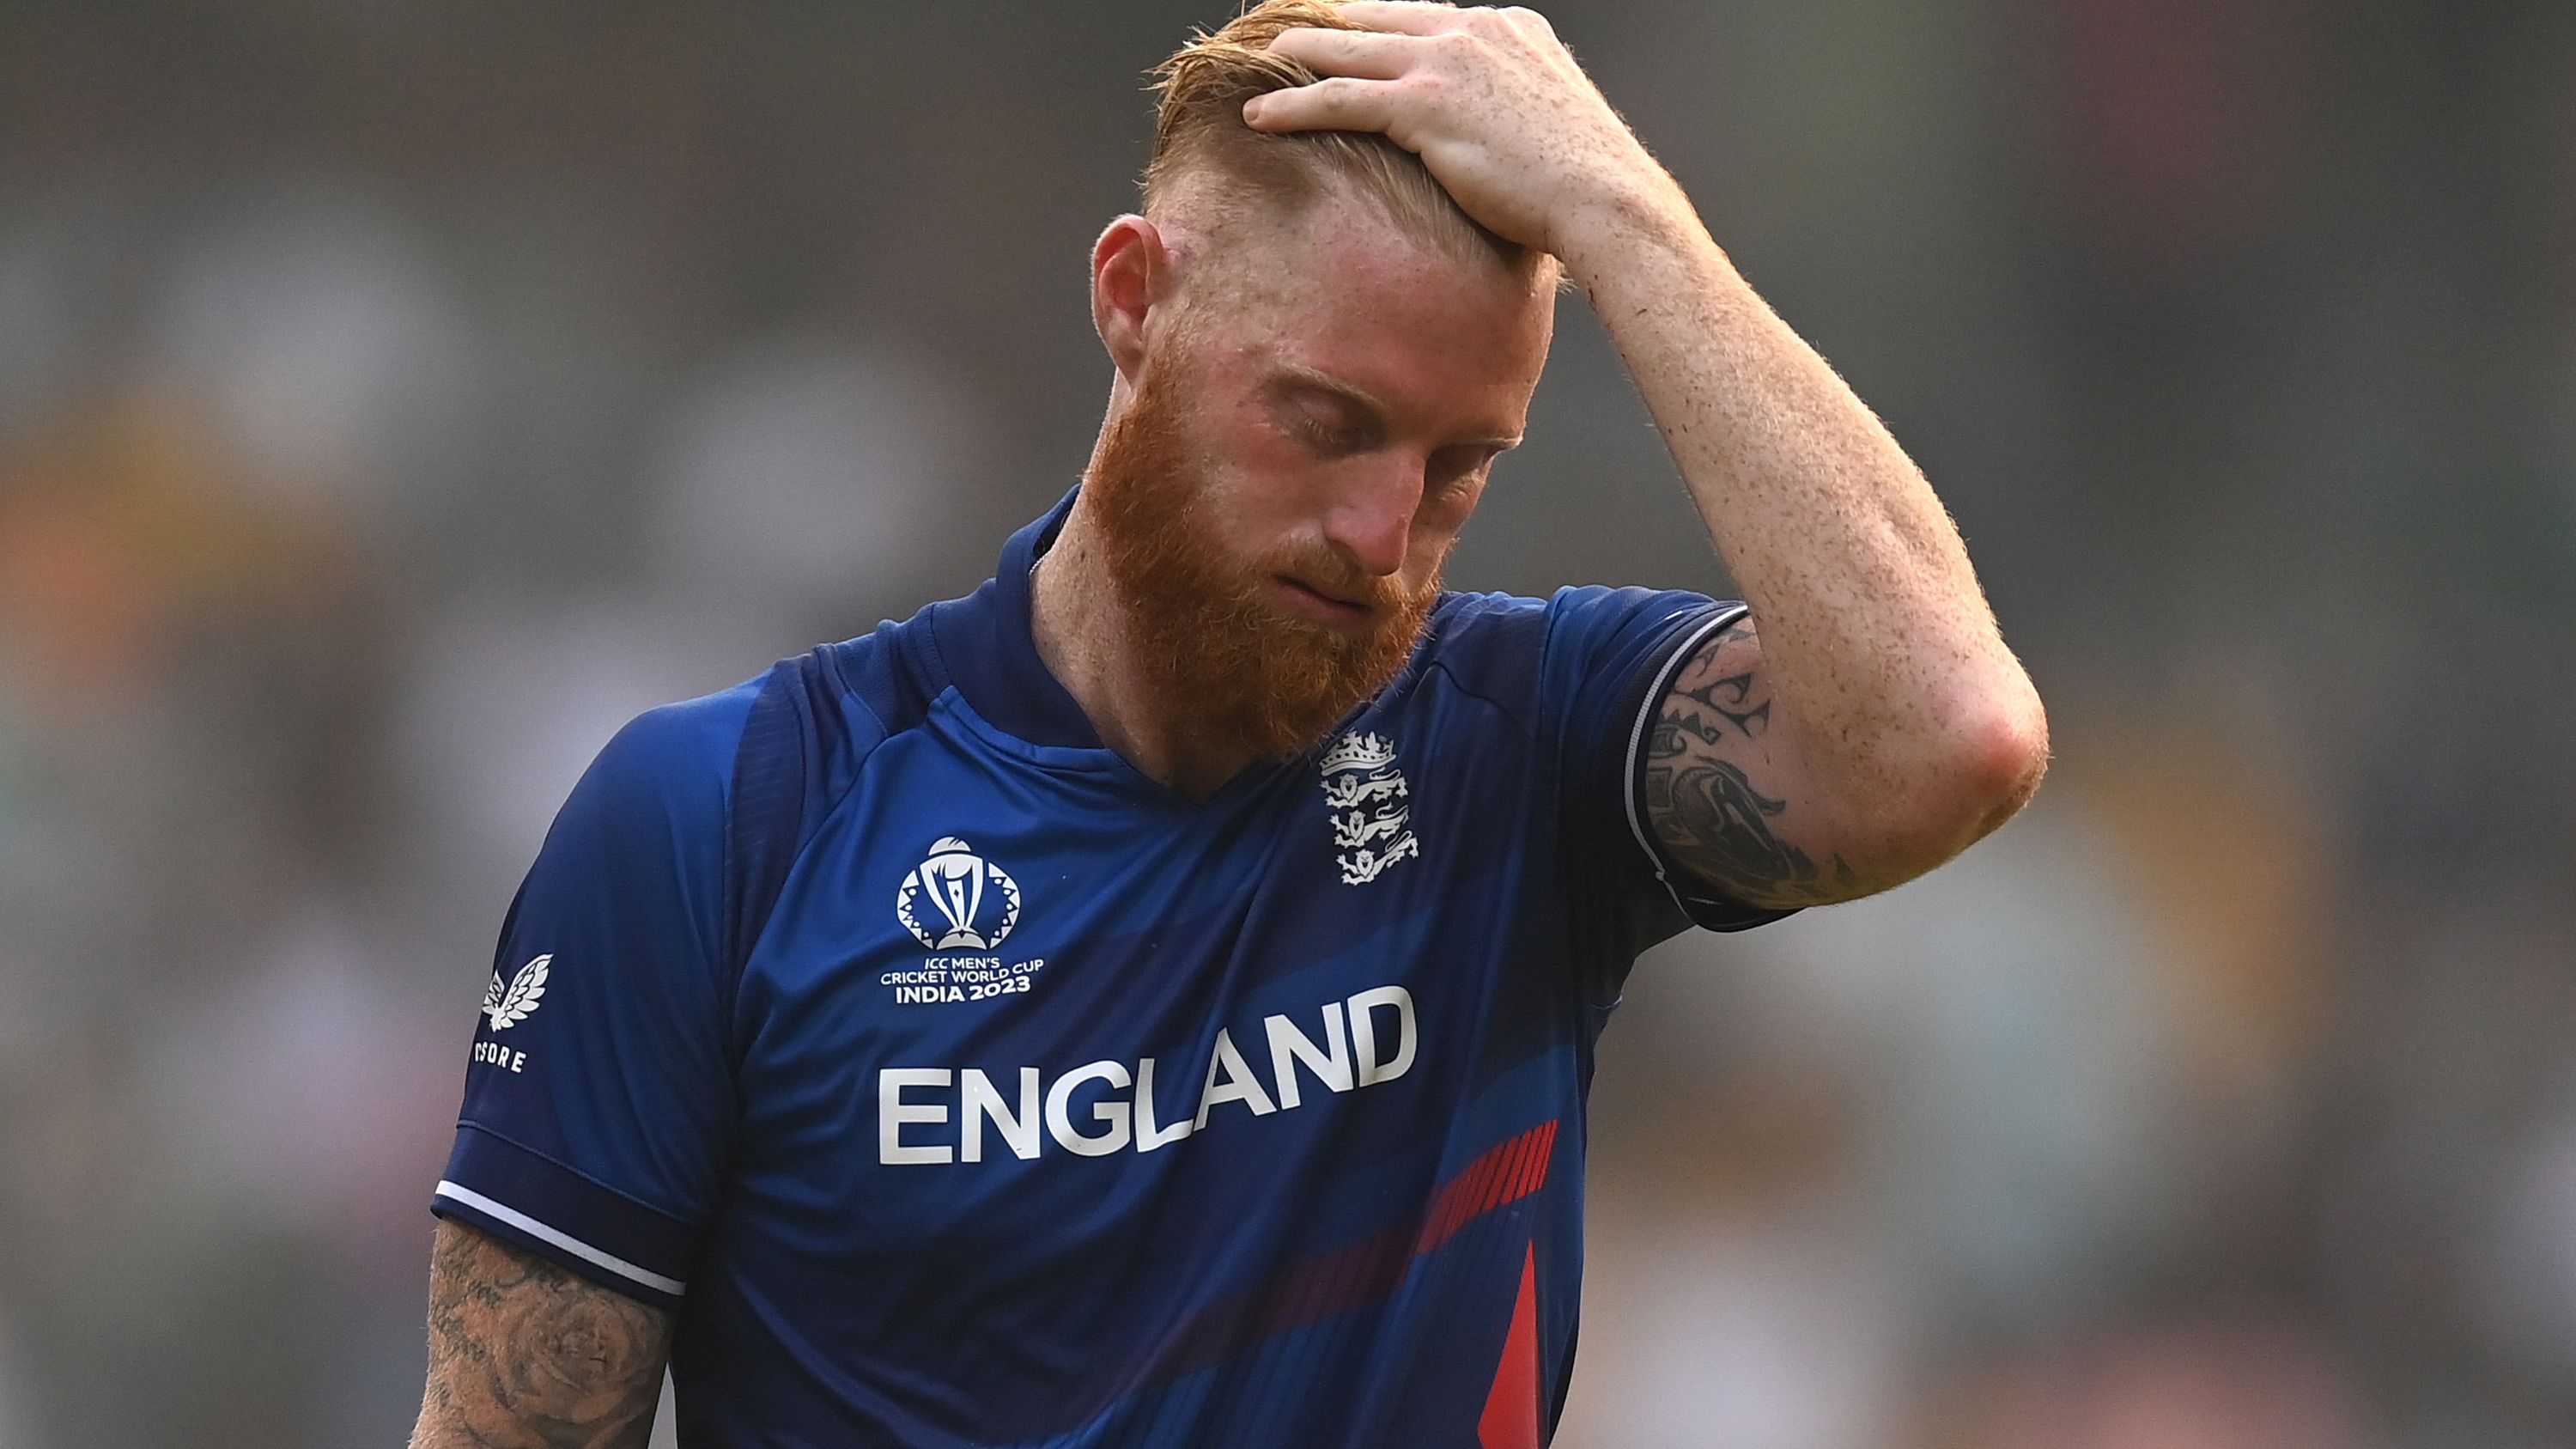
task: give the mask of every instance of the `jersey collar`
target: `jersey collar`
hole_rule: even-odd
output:
[[[1076,701],[1048,669],[1036,649],[1032,625],[1030,574],[1038,559],[1054,543],[1079,494],[1078,484],[1044,515],[1013,534],[1006,543],[993,578],[943,611],[934,629],[942,670],[978,715],[997,728],[1030,744],[1104,750],[1105,746]]]

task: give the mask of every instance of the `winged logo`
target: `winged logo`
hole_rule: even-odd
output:
[[[496,969],[487,989],[482,1009],[495,1031],[513,1026],[534,1011],[543,997],[551,959],[551,953],[533,957],[506,984]]]

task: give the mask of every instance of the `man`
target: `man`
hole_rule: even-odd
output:
[[[415,1444],[641,1444],[669,1363],[683,1445],[1539,1445],[1569,1384],[1579,1285],[1584,1109],[1594,1043],[1636,952],[1692,922],[1729,931],[1888,887],[1950,858],[2021,806],[2045,767],[2045,722],[1934,495],[1869,411],[1738,279],[1691,209],[1535,14],[1414,4],[1271,0],[1170,61],[1142,214],[1111,223],[1093,252],[1093,312],[1116,378],[1084,486],[1011,541],[986,586],[715,696],[647,713],[612,741],[566,804],[505,926],[454,1155],[437,1193],[430,1380]],[[1548,601],[1441,593],[1439,570],[1497,455],[1517,441],[1546,350],[1561,267],[1607,321],[1751,610],[1685,593],[1569,588]]]

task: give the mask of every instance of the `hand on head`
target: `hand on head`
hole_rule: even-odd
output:
[[[1510,241],[1563,257],[1591,230],[1642,208],[1689,208],[1688,200],[1606,101],[1541,15],[1525,8],[1463,8],[1414,0],[1352,0],[1337,11],[1361,30],[1296,27],[1280,33],[1269,49],[1320,74],[1316,83],[1255,96],[1244,107],[1244,123],[1258,131],[1346,130],[1378,132],[1417,155],[1468,216]]]

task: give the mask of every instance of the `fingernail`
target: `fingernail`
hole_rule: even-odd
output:
[[[1246,102],[1243,111],[1243,118],[1248,124],[1257,120],[1266,104],[1266,97],[1256,96]]]

